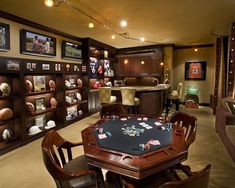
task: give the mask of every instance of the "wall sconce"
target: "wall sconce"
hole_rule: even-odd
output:
[[[141,64],[144,65],[145,64],[144,60],[141,60]]]
[[[124,64],[128,64],[128,59],[125,59],[124,62]]]
[[[162,62],[159,64],[162,66],[165,64]]]

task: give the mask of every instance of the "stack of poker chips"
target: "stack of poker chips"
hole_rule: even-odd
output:
[[[150,148],[150,143],[145,143],[147,144],[139,144],[139,149],[142,151],[151,149]]]

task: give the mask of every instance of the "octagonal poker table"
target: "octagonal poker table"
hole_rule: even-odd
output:
[[[113,117],[100,120],[82,131],[82,138],[85,156],[86,156],[88,164],[95,166],[135,179],[140,179],[149,176],[183,161],[187,159],[188,152],[186,146],[184,133],[182,128],[177,126],[166,124],[150,117],[136,116],[129,116],[125,117]]]

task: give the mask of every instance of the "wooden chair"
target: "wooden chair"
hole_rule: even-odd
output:
[[[108,116],[117,115],[115,116],[125,115],[127,114],[122,104],[120,103],[114,103],[110,104],[103,104],[100,109],[100,117],[103,118]]]
[[[179,181],[175,181],[167,182],[159,186],[159,188],[207,188],[208,186],[210,173],[211,167],[211,165],[207,165],[206,167],[201,170],[197,172],[191,172],[189,167],[184,166],[184,173],[189,177],[187,178]]]
[[[134,113],[134,109],[136,109],[135,111],[137,115],[138,111],[138,106],[140,103],[140,99],[135,97],[136,90],[131,88],[124,88],[126,89],[121,89],[122,103],[126,109],[127,113]]]
[[[98,88],[100,99],[101,104],[108,103],[115,103],[117,99],[116,96],[112,96],[111,93],[111,87],[100,87],[102,88]]]
[[[185,136],[185,139],[187,147],[189,147],[191,143],[193,143],[194,142],[196,137],[197,123],[197,118],[188,114],[181,112],[176,112],[170,117],[168,121],[179,126],[183,127]]]
[[[104,182],[102,174],[101,169],[97,168],[93,168],[87,165],[86,160],[84,155],[79,156],[73,159],[71,148],[78,146],[82,146],[81,142],[77,143],[73,143],[69,142],[64,139],[55,131],[51,129],[45,136],[43,140],[41,145],[44,163],[48,171],[54,179],[56,184],[57,188],[69,188],[92,187],[104,187]]]

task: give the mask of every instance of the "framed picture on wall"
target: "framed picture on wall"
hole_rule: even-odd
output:
[[[82,57],[82,43],[78,42],[74,43],[66,41],[62,41],[62,58],[75,59],[81,59]]]
[[[20,49],[21,53],[25,54],[29,54],[43,56],[56,56],[56,38],[55,38],[45,35],[29,31],[23,29],[22,31],[21,29],[21,38],[20,43],[21,41]]]
[[[185,80],[206,80],[206,64],[208,64],[204,61],[199,61],[201,62],[186,62],[185,65]]]
[[[8,24],[2,23],[0,21],[0,51],[5,51],[10,50],[10,26]]]

